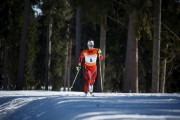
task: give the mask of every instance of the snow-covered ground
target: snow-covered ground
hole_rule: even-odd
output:
[[[94,93],[94,97],[89,96],[85,97],[83,92],[63,92],[41,91],[0,91],[0,120],[180,120],[180,94],[152,94],[146,93],[148,94],[122,93]]]

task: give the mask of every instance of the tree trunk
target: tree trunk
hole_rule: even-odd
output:
[[[75,57],[76,65],[81,51],[81,7],[79,6],[77,6],[76,13],[76,46]],[[78,81],[76,81],[76,83],[74,87],[74,90],[81,91],[81,88],[78,86],[81,86],[80,79],[79,81],[80,77],[79,74],[77,77]]]
[[[71,75],[71,63],[72,55],[71,57],[72,53],[72,40],[70,38],[70,27],[68,23],[67,33],[68,47],[68,62],[67,69],[68,67],[67,76],[67,81],[68,91],[70,91]]]
[[[66,91],[67,84],[68,72],[68,52],[69,54],[68,49],[69,51],[68,46],[68,40],[66,43],[66,51],[65,55],[66,55],[65,63],[64,76],[64,91]]]
[[[68,57],[68,80],[67,87],[68,85],[68,90],[70,90],[71,76],[71,63],[72,59],[71,61],[72,57],[71,54],[72,56],[72,39],[71,41],[69,37],[68,40],[69,38],[69,44]]]
[[[23,88],[23,83],[24,73],[25,55],[26,47],[27,35],[28,31],[29,19],[29,14],[30,4],[30,0],[24,0],[24,5],[23,20],[23,24],[21,33],[20,46],[19,55],[18,68],[18,72],[16,85],[16,89],[18,90],[22,90]]]
[[[45,78],[46,84],[45,89],[48,90],[50,75],[50,70],[51,56],[51,42],[52,28],[52,19],[50,15],[48,15],[47,26],[47,34],[46,43],[47,41],[46,46],[47,44],[46,51],[46,67]]]
[[[105,58],[106,48],[106,30],[105,25],[106,27],[106,21],[107,17],[105,16],[106,17],[102,17],[101,20],[100,36],[100,49],[102,50],[102,54],[104,58]],[[102,89],[101,90],[103,93],[103,86],[105,79],[105,59],[102,61],[101,62],[101,74],[99,70],[99,75],[100,73],[102,78],[97,81],[99,82],[98,83],[101,83],[97,85],[99,86],[97,87]],[[102,82],[101,80],[102,79]]]
[[[81,48],[81,10],[80,6],[77,6],[76,13],[76,52],[75,50],[76,54],[75,52],[76,57],[76,61],[77,63],[80,54]]]
[[[7,63],[8,59],[7,61],[8,57],[8,50],[7,52],[8,48],[7,50],[7,44],[5,40],[4,41],[4,46],[3,57],[4,61],[3,62],[3,82],[2,80],[3,84],[3,90],[7,90],[8,88],[8,83],[7,70]]]
[[[154,30],[153,45],[153,56],[152,71],[152,88],[151,86],[152,92],[157,93],[159,92],[159,78],[160,64],[159,66],[160,60],[160,42],[161,26],[161,0],[154,0],[155,3],[154,12],[155,17],[154,22]]]
[[[131,11],[131,12],[129,16],[129,20],[128,35],[127,45],[126,52],[126,53],[125,70],[123,84],[123,92],[138,92],[138,49],[136,37],[135,33],[136,27],[136,21],[137,17],[136,13],[137,15],[135,8]],[[134,4],[138,1],[137,0],[135,1],[131,0],[131,3]]]
[[[162,64],[161,76],[161,80],[160,84],[161,82],[160,87],[160,92],[163,93],[165,92],[165,87],[166,73],[166,66],[167,62],[166,58],[165,58]]]
[[[69,28],[70,30],[69,25],[68,23],[67,33],[67,37],[66,50],[66,56],[65,65],[65,69],[64,84],[64,92],[66,89],[65,88],[67,87],[69,92],[70,88],[70,84],[71,80],[70,82],[71,78],[71,75],[70,77],[71,73],[71,61],[72,47],[72,40],[70,38],[70,32]]]

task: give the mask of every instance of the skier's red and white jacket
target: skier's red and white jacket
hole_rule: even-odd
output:
[[[85,57],[85,61],[84,65],[87,66],[95,66],[96,65],[97,57],[101,60],[103,59],[103,56],[100,54],[98,54],[98,48],[93,48],[91,49],[86,49],[82,51],[78,61],[78,65],[81,65],[83,57],[84,59]]]

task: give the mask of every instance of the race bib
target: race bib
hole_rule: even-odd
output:
[[[97,54],[92,54],[94,55],[85,55],[85,62],[90,63],[95,63],[97,59]]]

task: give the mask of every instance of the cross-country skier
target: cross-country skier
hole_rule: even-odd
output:
[[[84,91],[86,95],[89,91],[92,96],[93,89],[93,85],[95,82],[95,81],[97,74],[97,68],[96,61],[97,63],[97,58],[98,56],[99,60],[102,60],[103,58],[101,50],[97,48],[94,48],[94,41],[92,40],[88,40],[87,44],[88,48],[88,49],[83,50],[80,55],[79,58],[78,62],[78,66],[76,68],[78,72],[81,68],[81,64],[84,57],[85,58],[84,67],[84,76],[86,80],[85,84],[84,85]]]

